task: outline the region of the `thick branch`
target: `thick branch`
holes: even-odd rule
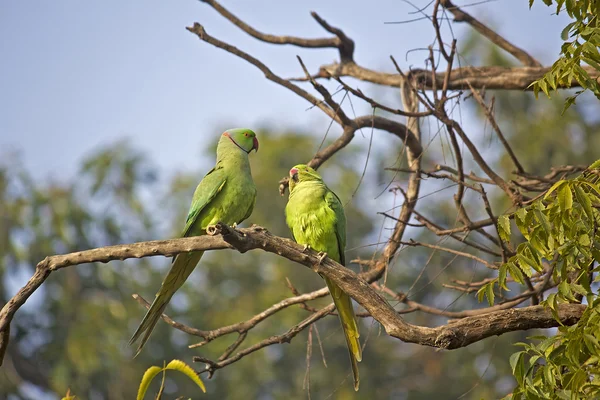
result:
[[[218,224],[215,229],[210,231],[208,236],[139,243],[121,246],[112,246],[64,255],[48,257],[38,264],[35,274],[29,281],[0,311],[0,332],[7,332],[11,321],[16,311],[39,286],[45,281],[52,271],[69,266],[91,262],[105,262],[109,260],[145,257],[161,254],[165,255],[200,250],[233,247],[242,253],[254,249],[260,249],[278,255],[306,266],[332,280],[361,305],[383,326],[388,334],[406,342],[451,349],[465,346],[489,336],[515,330],[552,327],[558,324],[549,311],[540,306],[524,309],[503,311],[464,319],[458,322],[436,328],[421,327],[405,322],[392,306],[365,281],[352,271],[327,258],[321,261],[317,253],[305,249],[291,240],[273,236],[263,228],[256,226],[243,229],[233,229],[223,224]],[[564,305],[559,308],[559,314],[564,324],[571,324],[576,322],[585,308],[583,305]],[[8,342],[4,339],[1,350],[4,354]]]
[[[453,69],[449,76],[447,90],[465,90],[469,88],[468,82],[476,89],[532,90],[529,86],[532,82],[541,78],[552,67],[515,67],[484,66],[480,67],[463,67]],[[401,84],[402,78],[399,74],[375,71],[361,66],[355,63],[334,64],[323,65],[314,77],[319,78],[353,77],[360,80],[386,86],[397,87]],[[422,69],[415,69],[411,72],[417,80],[421,89],[432,90],[434,85],[431,75],[431,71]],[[600,71],[588,66],[582,66],[592,79],[599,79]],[[445,72],[440,72],[435,75],[435,86],[441,88],[444,83]],[[569,87],[578,87],[581,85],[574,79]],[[306,80],[306,78],[300,78],[294,80]]]

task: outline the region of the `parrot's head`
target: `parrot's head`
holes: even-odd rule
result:
[[[259,145],[255,132],[249,129],[245,128],[236,128],[232,129],[229,129],[223,133],[223,136],[228,138],[237,146],[244,151],[249,154],[253,150],[258,151]]]
[[[302,182],[315,181],[320,181],[322,180],[321,176],[317,172],[317,171],[307,165],[303,164],[298,164],[290,169],[289,174],[290,179],[289,180],[290,194],[298,184]]]

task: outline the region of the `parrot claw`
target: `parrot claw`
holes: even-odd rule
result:
[[[236,229],[237,225],[237,223],[235,222],[232,224],[232,228],[235,229]]]
[[[309,248],[310,250],[310,245],[306,244],[304,244],[303,251],[303,253],[306,253]]]
[[[323,261],[323,260],[329,255],[325,252],[319,252],[317,256],[317,257],[319,261],[319,266]]]

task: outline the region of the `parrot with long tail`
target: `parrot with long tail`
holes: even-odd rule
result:
[[[289,199],[285,209],[286,221],[296,242],[309,247],[314,250],[325,254],[340,264],[345,265],[346,221],[343,205],[337,195],[326,186],[321,177],[314,169],[304,164],[299,164],[289,170]],[[359,333],[351,298],[338,286],[326,277],[324,278],[338,312],[349,351],[354,381],[354,388],[357,392],[359,388],[359,378],[358,363],[362,358],[362,352],[359,340]]]
[[[215,167],[207,173],[195,190],[185,226],[181,236],[186,237],[205,235],[207,227],[220,222],[230,225],[236,225],[247,219],[251,214],[255,204],[257,191],[251,173],[248,154],[253,150],[258,151],[259,144],[255,134],[252,130],[244,128],[226,130],[221,136],[217,146],[217,158]],[[172,265],[155,298],[129,343],[132,344],[142,337],[135,355],[137,356],[147,341],[166,307],[174,294],[183,284],[197,265],[204,251],[177,254],[173,259]]]

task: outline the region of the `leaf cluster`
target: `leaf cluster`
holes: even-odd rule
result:
[[[575,1],[571,0],[542,0],[548,6],[556,5],[556,14],[564,11],[574,20],[563,29],[561,36],[565,42],[561,47],[560,57],[555,61],[550,70],[541,78],[533,82],[530,86],[533,89],[536,99],[540,90],[550,98],[550,92],[556,91],[558,87],[570,87],[572,82],[576,81],[582,88],[566,99],[564,110],[574,104],[578,96],[587,90],[592,91],[600,100],[600,83],[597,79],[593,79],[588,72],[582,66],[582,62],[600,71],[600,25],[599,21],[600,13],[600,1],[594,0]],[[534,0],[529,0],[529,6],[533,6]]]
[[[600,322],[600,299],[597,294],[598,276],[592,278],[600,269],[600,234],[597,228],[600,217],[600,161],[596,161],[583,174],[572,180],[560,180],[549,189],[543,197],[511,214],[499,217],[498,230],[503,241],[510,244],[513,236],[512,220],[525,240],[517,246],[515,253],[508,261],[499,267],[497,278],[482,287],[477,294],[481,302],[486,296],[490,305],[494,304],[496,292],[509,291],[508,277],[522,285],[526,284],[526,279],[537,277],[541,279],[537,294],[550,287],[557,288],[540,303],[550,309],[558,321],[557,306],[563,303],[579,303],[585,300],[589,306],[578,324],[571,327],[561,326],[554,337],[536,336],[537,344],[518,343],[524,348],[510,357],[510,365],[517,384],[513,394],[514,399],[534,399],[563,398],[567,399],[594,398],[600,395],[600,387],[598,379],[600,347],[598,326]]]

